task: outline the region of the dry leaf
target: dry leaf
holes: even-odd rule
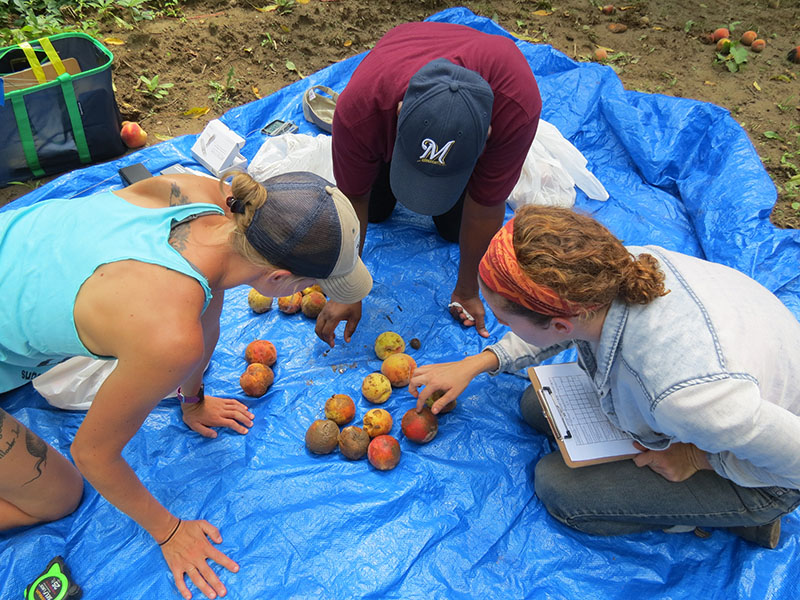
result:
[[[252,86],[251,90],[256,98],[261,99],[262,97],[260,93],[259,88],[256,86]]]
[[[659,26],[653,26],[652,29],[656,31],[665,31],[665,29]]]
[[[209,107],[194,107],[189,109],[182,114],[185,116],[190,116],[193,118],[198,118],[208,113],[210,109]]]
[[[286,25],[284,24],[280,24],[280,28],[286,33],[290,33],[291,29]]]
[[[296,0],[298,4],[308,4],[310,0]]]
[[[622,33],[627,30],[627,26],[623,24],[619,23],[610,23],[607,27],[610,32],[615,33]]]
[[[514,34],[517,38],[521,40],[536,43],[542,42],[540,38],[535,38],[521,34],[516,33],[518,34]]]
[[[753,82],[753,86],[758,92],[762,91],[761,87],[759,85],[756,81]]]
[[[714,86],[718,85],[716,83],[711,81],[705,80],[704,83],[704,85],[710,86]]]
[[[278,6],[276,3],[275,5],[271,5],[266,7],[254,7],[259,11],[264,13],[271,12],[277,10]]]
[[[548,16],[552,14],[552,11],[542,10],[537,10],[532,13],[532,14],[538,16]]]
[[[304,77],[301,72],[297,69],[296,65],[290,60],[287,60],[285,63],[287,70],[297,73],[298,76],[302,78]]]
[[[125,45],[125,41],[122,40],[118,38],[112,37],[107,37],[102,40],[104,44],[108,45],[117,46]]]
[[[173,139],[173,136],[171,136],[160,134],[155,134],[155,136],[154,137],[160,141],[167,141]]]
[[[349,39],[345,41],[344,40],[343,45],[345,47],[350,47],[352,44],[352,40],[349,40]]]

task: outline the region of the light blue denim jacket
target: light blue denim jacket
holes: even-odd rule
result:
[[[615,300],[606,317],[596,355],[587,342],[575,341],[581,366],[590,374],[601,396],[602,407],[609,419],[650,449],[662,450],[674,442],[692,443],[706,452],[715,472],[745,487],[778,486],[800,490],[800,323],[772,293],[752,279],[731,268],[653,246],[627,248],[634,256],[647,251],[659,261],[670,293],[646,305],[630,305]],[[511,332],[489,349],[498,356],[501,371],[516,371],[558,353],[571,344],[542,349],[529,345]]]

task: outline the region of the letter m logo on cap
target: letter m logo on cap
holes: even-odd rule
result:
[[[423,151],[418,160],[421,162],[441,165],[445,166],[445,159],[455,142],[455,140],[449,140],[440,150],[435,141],[429,138],[426,138],[422,141],[421,146]]]

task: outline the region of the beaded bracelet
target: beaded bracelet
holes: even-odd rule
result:
[[[178,530],[182,522],[182,521],[179,517],[178,522],[172,531],[166,539],[157,545],[162,546],[169,542],[174,536]]]

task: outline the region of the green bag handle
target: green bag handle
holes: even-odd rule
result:
[[[38,42],[44,49],[51,62],[57,63],[56,69],[62,71],[57,78],[63,95],[80,162],[86,164],[91,163],[91,158],[71,75],[64,71],[60,58],[48,38],[41,38]],[[45,173],[39,161],[29,117],[24,100],[24,95],[11,95],[12,105],[24,153],[28,166],[35,177],[43,177]],[[27,49],[31,50],[29,44]],[[26,52],[26,56],[30,53]]]
[[[80,112],[75,94],[74,88],[71,75],[66,73],[59,75],[57,79],[60,83],[72,129],[74,138],[78,152],[80,161],[85,164],[90,163],[91,159]]]
[[[15,95],[11,97],[11,101],[23,150],[28,166],[35,177],[43,177],[45,173],[40,164],[38,158],[28,115],[24,100],[24,96]]]

